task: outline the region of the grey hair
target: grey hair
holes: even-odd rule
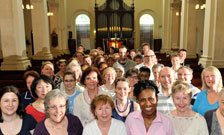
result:
[[[66,112],[68,109],[68,98],[67,94],[63,91],[59,89],[54,89],[52,90],[46,94],[45,98],[44,99],[44,105],[45,109],[46,117],[49,117],[49,113],[48,115],[47,111],[49,108],[49,102],[53,99],[58,98],[56,97],[64,98],[66,102]]]

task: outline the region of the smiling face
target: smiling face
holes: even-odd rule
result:
[[[50,77],[54,75],[54,66],[51,64],[46,64],[41,70],[41,72],[42,74]]]
[[[0,102],[1,111],[3,115],[11,116],[16,113],[17,110],[19,105],[19,101],[18,97],[15,93],[11,92],[8,92],[4,94],[1,99]]]
[[[48,104],[49,108],[48,107],[47,112],[49,115],[49,119],[54,122],[57,123],[59,123],[64,119],[66,111],[66,100],[62,97],[57,97],[52,99],[51,99]]]
[[[138,96],[137,99],[139,104],[142,111],[143,118],[144,116],[148,117],[146,116],[152,116],[156,115],[157,107],[157,100],[156,93],[151,90],[147,89],[143,90]]]
[[[47,93],[52,90],[52,85],[43,81],[44,80],[40,80],[37,84],[36,87],[36,91],[35,91],[37,96],[38,96],[39,99],[44,99]]]
[[[84,85],[85,83],[86,88],[90,90],[94,90],[97,89],[98,85],[99,82],[97,73],[93,71],[89,73],[85,78]]]
[[[180,65],[180,60],[178,56],[175,56],[171,58],[172,67],[173,65],[175,67]]]
[[[146,63],[151,66],[152,65],[154,64],[155,60],[155,55],[154,51],[150,50],[148,50],[148,51],[144,53],[144,63]]]
[[[191,96],[184,91],[179,91],[175,93],[173,93],[173,101],[177,111],[181,113],[183,113],[190,109]]]
[[[71,75],[65,75],[64,78],[63,82],[64,82],[65,89],[68,90],[73,90],[75,87],[76,83],[75,78]]]
[[[108,72],[104,75],[104,79],[107,85],[107,82],[109,84],[113,84],[115,80],[116,76],[116,72],[114,70],[110,70],[112,71]]]
[[[213,72],[209,71],[206,71],[204,74],[204,79],[207,86],[211,89],[215,89],[216,90],[218,86],[220,77]]]
[[[192,72],[191,72],[186,68],[182,68],[178,70],[178,80],[183,81],[187,81],[185,82],[191,83],[191,81],[193,77]]]
[[[154,77],[157,82],[159,80],[159,76],[160,70],[163,68],[160,67],[158,67],[154,69],[153,72]]]
[[[166,67],[165,67],[160,71],[159,76],[159,80],[163,89],[166,90],[172,89],[171,88],[174,81],[174,75],[172,70],[170,69],[172,68]]]
[[[111,119],[112,113],[112,109],[111,105],[107,102],[106,104],[102,103],[100,103],[97,105],[96,106],[95,111],[95,115],[98,121],[105,122],[110,121]]]
[[[116,98],[123,101],[123,100],[127,100],[130,90],[128,82],[124,81],[120,81],[118,82],[117,83],[117,84],[115,88]]]

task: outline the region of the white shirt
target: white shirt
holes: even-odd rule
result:
[[[111,124],[109,130],[108,135],[127,135],[126,127],[125,126],[123,122],[119,120],[114,119],[113,117],[111,120]],[[97,120],[95,120],[85,126],[83,131],[83,135],[102,135],[102,134],[97,124]]]

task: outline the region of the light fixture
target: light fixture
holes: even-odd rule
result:
[[[199,9],[200,5],[198,4],[196,4],[195,7],[195,9]]]
[[[179,16],[179,12],[176,12],[176,16]]]
[[[53,12],[49,12],[48,11],[47,16],[53,16]]]
[[[205,4],[204,4],[200,6],[200,9],[205,9]]]
[[[34,9],[34,6],[30,4],[26,4],[24,8],[24,5],[22,3],[22,9],[25,9],[30,10]]]

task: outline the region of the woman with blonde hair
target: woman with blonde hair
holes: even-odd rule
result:
[[[192,92],[191,87],[188,83],[181,81],[177,81],[173,84],[172,89],[172,96],[173,102],[176,108],[177,109],[175,109],[168,113],[168,117],[170,117],[174,127],[174,131],[176,135],[200,135],[198,134],[204,135],[208,135],[208,131],[207,127],[206,122],[203,116],[202,116],[198,113],[194,112],[191,108],[191,102]]]
[[[104,90],[109,92],[111,95],[112,96],[116,95],[115,94],[115,87],[114,83],[117,75],[115,69],[111,67],[107,67],[103,72],[102,76],[104,83],[104,84],[99,87]]]
[[[222,77],[220,72],[217,68],[213,66],[209,66],[203,70],[201,74],[202,84],[202,90],[197,96],[197,98],[193,106],[193,110],[196,112],[200,113],[202,115],[209,110],[213,110],[212,109],[218,108],[218,92],[222,89],[223,85],[222,81]]]

